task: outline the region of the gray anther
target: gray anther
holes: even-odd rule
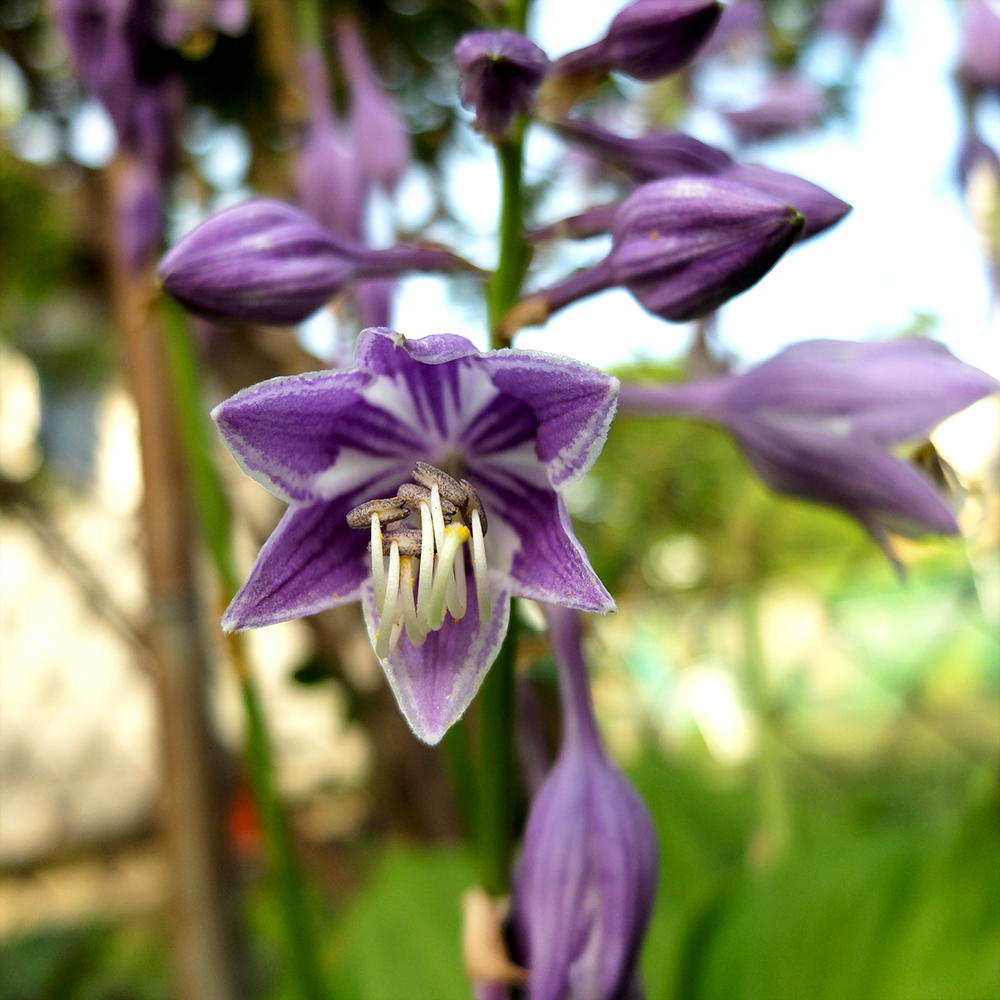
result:
[[[362,529],[370,526],[372,515],[377,514],[382,525],[404,519],[411,513],[403,497],[398,496],[392,498],[371,500],[354,508],[348,513],[346,519],[349,527]]]
[[[438,485],[441,498],[446,499],[459,508],[463,508],[467,501],[467,495],[459,483],[446,473],[433,466],[423,462],[417,462],[414,467],[412,475],[415,482],[430,489],[434,484]]]
[[[398,488],[399,496],[406,500],[412,508],[417,508],[421,502],[430,503],[431,492],[429,488],[415,483],[404,483]],[[441,502],[444,519],[446,523],[450,523],[457,510],[455,504],[442,497]]]
[[[389,555],[393,541],[398,542],[400,556],[420,556],[422,552],[422,531],[408,524],[396,523],[388,526],[383,534],[383,555]]]
[[[468,502],[462,508],[463,517],[467,523],[471,524],[471,514],[473,510],[478,510],[481,527],[484,537],[487,532],[487,518],[483,504],[475,488],[469,481],[463,479],[459,482],[467,494],[468,498]]]

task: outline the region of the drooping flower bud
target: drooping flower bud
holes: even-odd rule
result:
[[[742,142],[746,143],[770,139],[781,135],[801,133],[820,124],[825,107],[825,96],[823,90],[811,82],[795,75],[785,75],[771,80],[766,86],[762,100],[755,105],[744,110],[723,111],[723,115]]]
[[[862,343],[822,340],[797,343],[745,374],[678,385],[654,387],[622,386],[620,397],[621,412],[672,413],[718,421],[732,431],[759,475],[776,490],[839,508],[857,519],[894,559],[885,531],[917,535],[929,532],[957,534],[956,518],[931,474],[893,453],[892,446],[925,438],[938,423],[1000,387],[995,379],[955,358],[943,345],[919,338],[882,343]]]
[[[1000,15],[984,0],[964,0],[959,62],[956,72],[958,79],[967,87],[974,91],[987,90],[1000,91]]]
[[[462,75],[461,92],[462,103],[476,111],[475,128],[495,141],[505,135],[516,117],[527,113],[531,108],[536,90],[549,69],[549,60],[545,53],[527,37],[510,30],[474,32],[462,37],[454,49],[455,61]]]
[[[514,879],[513,916],[516,959],[529,969],[527,1000],[616,1000],[635,995],[636,962],[652,908],[657,878],[657,844],[650,817],[634,789],[608,758],[597,734],[582,647],[582,628],[579,613],[547,605],[546,612],[559,673],[563,708],[563,743],[559,757],[534,800],[527,821],[522,855]]]
[[[612,250],[601,263],[572,275],[556,286],[535,293],[517,305],[500,325],[507,335],[523,326],[538,323],[568,304],[611,287],[625,286],[649,312],[676,323],[707,315],[760,280],[799,236],[805,220],[797,210],[769,195],[728,179],[706,176],[662,179],[643,185],[625,200],[615,215]]]
[[[349,19],[339,22],[337,36],[338,49],[351,89],[351,122],[360,157],[370,177],[389,192],[394,190],[410,163],[410,142],[409,131],[401,115],[382,88],[372,67],[356,24]]]
[[[689,62],[712,33],[724,8],[717,0],[635,0],[614,17],[604,38],[589,46],[566,54],[555,63],[555,75],[562,77],[586,73],[603,73],[614,70],[641,80],[653,80],[678,70]]]
[[[885,0],[827,0],[820,11],[820,28],[847,38],[859,47],[866,45],[874,35],[878,28],[884,12]]]
[[[162,259],[158,272],[166,290],[195,313],[211,318],[225,317],[282,325],[296,324],[307,318],[350,282],[362,278],[391,276],[411,270],[449,271],[474,268],[445,249],[430,245],[401,245],[383,250],[375,250],[338,238],[300,210],[278,201],[260,200],[243,203],[211,217],[179,241]]]

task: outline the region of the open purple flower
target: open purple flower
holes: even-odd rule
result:
[[[512,594],[595,612],[615,607],[573,534],[561,490],[585,474],[601,448],[616,406],[617,380],[581,363],[529,351],[507,350],[482,353],[464,338],[446,334],[410,341],[388,329],[368,329],[358,339],[355,368],[271,380],[240,392],[213,411],[222,437],[245,471],[290,506],[222,620],[227,631],[259,627],[361,599],[373,644],[405,717],[419,738],[435,744],[469,704],[505,635]]]
[[[625,286],[650,313],[678,323],[708,314],[761,279],[797,238],[805,220],[794,208],[762,192],[730,180],[706,175],[672,178],[646,183],[628,197],[615,214],[612,250],[601,263],[573,274],[562,283],[535,293],[517,305],[503,321],[504,332],[512,332],[521,326],[540,322],[570,303],[614,286]]]
[[[349,283],[366,278],[388,277],[412,270],[448,271],[476,269],[442,247],[424,244],[402,244],[386,249],[374,249],[336,237],[304,212],[285,203],[264,199],[246,202],[212,216],[180,240],[162,259],[158,273],[166,290],[192,311],[207,318],[230,318],[282,325],[296,324],[314,313]]]
[[[682,414],[720,422],[735,435],[759,475],[777,490],[840,508],[857,519],[892,556],[885,532],[957,534],[956,517],[927,473],[891,452],[892,446],[925,438],[938,423],[1000,387],[995,379],[955,358],[944,346],[927,340],[907,339],[883,343],[862,343],[822,340],[797,343],[745,374],[679,385],[657,387],[623,386],[621,400],[623,411]]]
[[[532,803],[526,827],[523,851],[514,879],[513,908],[515,958],[529,970],[527,1000],[617,1000],[637,996],[636,962],[654,901],[657,878],[657,847],[655,835],[647,810],[627,780],[607,757],[597,732],[582,649],[582,628],[579,614],[562,608],[546,608],[559,675],[563,709],[563,743],[558,759]]]
[[[474,32],[462,37],[455,48],[454,57],[462,76],[461,95],[463,104],[476,110],[475,128],[494,140],[504,137],[516,117],[527,113],[531,108],[536,90],[550,67],[545,52],[526,37],[514,31],[505,30]]]
[[[636,0],[619,11],[613,19],[604,38],[591,45],[564,55],[555,64],[554,73],[561,77],[587,73],[605,73],[613,69],[641,80],[653,80],[678,70],[690,61],[712,33],[724,8],[717,0]]]

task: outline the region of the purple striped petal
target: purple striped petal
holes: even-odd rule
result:
[[[402,712],[415,735],[428,744],[437,744],[448,728],[461,717],[477,692],[488,669],[497,655],[507,630],[510,610],[510,588],[503,574],[490,572],[490,585],[493,613],[489,620],[481,622],[476,612],[477,600],[472,572],[467,575],[467,614],[457,622],[449,616],[440,630],[429,634],[421,647],[413,646],[404,630],[397,647],[380,662]],[[373,645],[379,628],[379,619],[370,582],[363,589],[362,602],[365,619]]]

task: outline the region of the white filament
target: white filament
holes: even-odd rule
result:
[[[400,581],[400,566],[399,543],[394,540],[391,544],[385,594],[385,600],[380,612],[379,629],[376,638],[375,652],[378,657],[385,659],[393,645],[392,641],[394,629]]]
[[[406,556],[401,559],[401,602],[405,627],[410,642],[415,646],[422,646],[426,638],[427,631],[423,629],[419,620],[414,602],[413,588],[414,584],[414,557]]]
[[[446,528],[444,542],[438,553],[438,562],[435,570],[433,587],[428,614],[430,627],[435,630],[441,629],[444,619],[444,605],[449,582],[454,586],[453,565],[461,546],[469,537],[468,529],[463,525],[452,524]]]
[[[378,514],[372,514],[371,521],[371,540],[370,547],[372,567],[372,576],[374,588],[376,607],[381,609],[385,601],[386,583],[383,555],[382,536]]]
[[[492,611],[489,587],[484,540],[482,528],[478,510],[473,509],[471,516],[473,562],[480,621],[486,621],[492,617]]]

